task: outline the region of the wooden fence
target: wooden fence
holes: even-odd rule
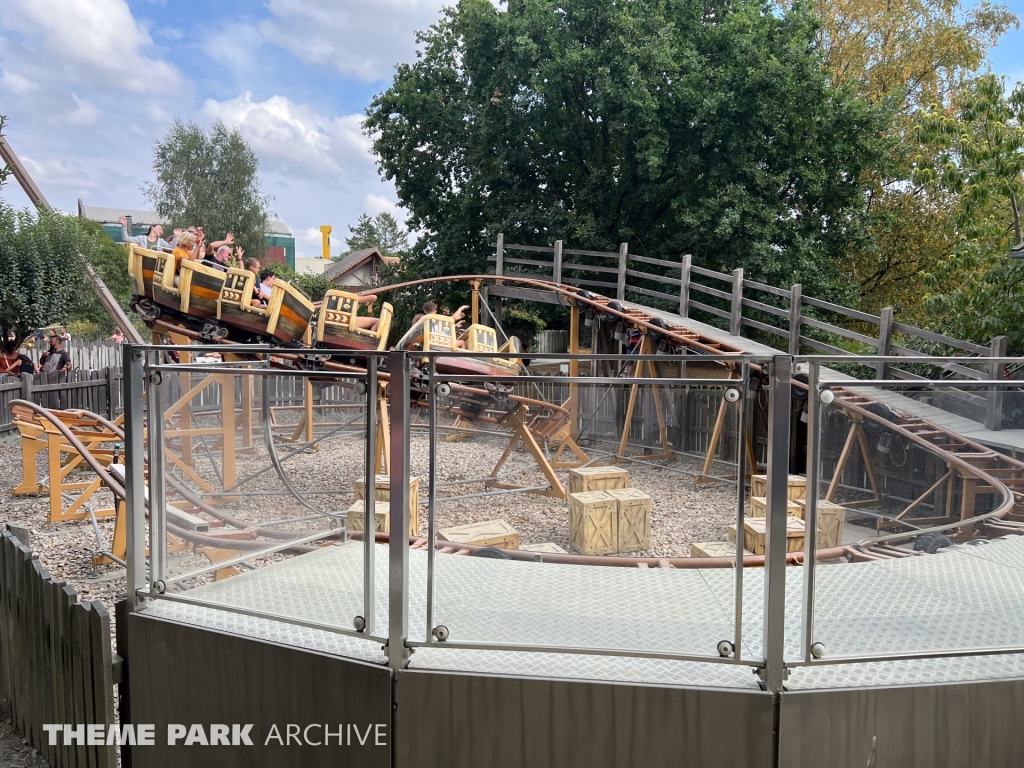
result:
[[[32,375],[24,374],[17,376],[0,375],[0,434],[14,429],[8,405],[12,399],[25,399],[50,409],[86,409],[112,419],[123,410],[121,390],[122,369],[109,367],[101,370],[89,370],[77,369],[64,373],[52,372]]]
[[[694,312],[737,337],[754,331],[761,341],[793,355],[809,352],[841,355],[918,356],[923,350],[969,358],[1002,357],[1006,354],[1006,336],[993,337],[988,345],[979,345],[895,321],[891,306],[875,315],[804,295],[800,283],[785,289],[745,279],[742,267],[725,274],[693,265],[690,254],[673,261],[631,254],[626,242],[615,253],[564,248],[561,239],[550,247],[506,244],[500,233],[488,261],[495,264],[495,275],[519,273],[586,288],[623,300],[631,293],[654,299],[685,318]],[[950,390],[950,394],[977,411],[988,429],[999,430],[1002,424],[1002,390],[978,392]],[[945,376],[974,380],[999,378],[1003,367],[995,362],[972,368],[966,364],[942,366]],[[886,363],[871,364],[878,379],[927,380],[927,376]],[[535,291],[497,287],[490,288],[491,295],[525,296]]]
[[[86,746],[89,724],[104,725],[104,738],[115,719],[114,691],[115,669],[111,648],[110,618],[101,602],[79,603],[74,589],[52,578],[33,553],[8,530],[0,531],[0,694],[7,699],[13,724],[54,768],[115,768],[118,746]],[[56,746],[50,746],[43,724],[83,725],[81,745],[64,746],[62,733]]]
[[[121,345],[111,341],[85,341],[74,339],[64,344],[63,349],[69,353],[73,367],[89,370],[101,370],[107,368],[120,368],[122,364],[122,354]],[[24,349],[24,353],[38,366],[41,355],[49,347],[45,344]]]

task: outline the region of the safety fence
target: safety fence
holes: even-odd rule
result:
[[[873,314],[804,295],[800,283],[785,289],[744,278],[743,267],[724,273],[696,266],[688,253],[676,261],[631,254],[628,243],[622,243],[617,253],[565,248],[561,239],[550,246],[507,244],[500,233],[487,260],[495,265],[495,275],[522,273],[588,289],[626,301],[630,293],[652,300],[680,316],[705,320],[737,336],[755,336],[757,340],[793,355],[810,352],[837,355],[917,356],[923,353],[972,357],[1005,357],[1007,337],[996,336],[986,345],[965,341],[896,321],[892,306]],[[957,399],[969,416],[995,431],[1003,428],[1002,392],[983,394],[951,389],[944,396]],[[951,362],[945,366],[944,377],[974,380],[1002,377],[1004,369],[994,362],[984,371]],[[873,364],[877,379],[896,378],[919,382],[929,378],[909,365],[886,361]]]
[[[103,604],[97,601],[80,603],[74,589],[52,578],[30,549],[9,530],[0,531],[0,693],[7,700],[12,723],[54,768],[85,766],[111,768],[117,765],[117,745],[106,743],[110,727],[115,723],[114,693],[115,671],[119,671],[111,652],[110,618]],[[66,745],[63,733],[53,747],[43,724],[78,724],[68,739],[77,743]],[[100,739],[89,729],[101,725],[104,733]]]

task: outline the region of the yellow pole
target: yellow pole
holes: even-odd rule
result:
[[[328,261],[331,257],[330,250],[330,235],[332,231],[332,227],[329,225],[323,225],[319,228],[322,235],[322,258]]]

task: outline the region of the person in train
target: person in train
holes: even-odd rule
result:
[[[202,259],[201,263],[206,266],[225,272],[229,269],[232,251],[230,247],[225,244],[218,247],[212,254],[208,254]]]
[[[174,230],[174,235],[170,241],[166,241],[162,238],[163,228],[160,224],[151,225],[146,235],[130,236],[127,227],[128,222],[126,216],[121,216],[118,220],[121,226],[121,241],[128,243],[133,243],[148,249],[162,251],[171,251],[177,243],[178,237],[183,230],[178,229]]]

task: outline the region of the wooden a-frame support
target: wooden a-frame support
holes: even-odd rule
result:
[[[825,497],[826,501],[832,501],[838,488],[840,480],[848,462],[853,453],[854,446],[858,447],[863,458],[871,487],[875,495],[872,499],[847,502],[842,506],[851,507],[866,506],[884,503],[884,497],[880,490],[871,460],[863,423],[863,416],[855,412],[847,414],[851,420],[850,428]]]
[[[714,457],[723,433],[728,409],[731,404],[723,397],[720,404],[712,434],[706,454],[702,471],[694,480],[695,484],[704,484],[720,480],[737,480],[736,475],[715,476],[711,474]],[[747,432],[745,443],[747,456],[747,467],[745,479],[749,479],[756,471],[758,466],[752,432],[749,425],[743,425]],[[730,369],[729,379],[734,381],[738,378],[734,369]],[[736,403],[737,409],[740,404]]]
[[[527,424],[525,411],[521,409],[514,414],[510,418],[506,423],[512,430],[512,435],[508,444],[491,473],[491,477],[497,477],[501,468],[507,460],[520,439],[544,475],[550,486],[548,490],[533,490],[525,492],[562,499],[567,497],[565,489],[545,454],[531,432]],[[503,489],[526,489],[519,485],[504,483],[494,480],[485,481],[485,486]]]
[[[620,463],[633,460],[649,461],[666,460],[675,457],[668,441],[667,430],[660,393],[660,387],[656,385],[650,385],[654,397],[655,407],[659,430],[659,439],[663,452],[659,454],[642,455],[627,458],[626,454],[631,426],[639,390],[639,384],[634,383],[631,387],[618,454],[610,458],[612,463]],[[650,378],[658,378],[656,366],[654,361],[638,361],[635,365],[634,378],[643,378],[643,372],[646,365]],[[642,337],[639,351],[640,355],[652,354],[649,338],[645,333]]]

